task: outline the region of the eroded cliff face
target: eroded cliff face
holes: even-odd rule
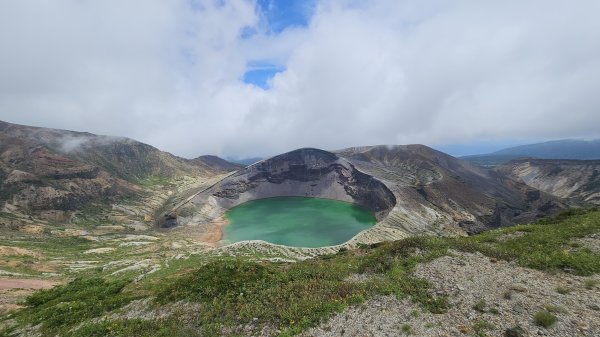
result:
[[[561,198],[568,199],[574,202],[582,202],[600,205],[600,160],[567,160],[545,159],[533,159],[529,158],[525,159],[514,160],[497,168],[498,171],[508,175],[536,189],[553,195]]]
[[[551,196],[515,180],[501,173],[475,166],[469,163],[422,145],[401,145],[397,146],[374,146],[351,148],[338,151],[338,155],[351,161],[358,169],[379,179],[393,191],[398,202],[381,224],[391,228],[399,228],[411,234],[429,233],[443,235],[468,234],[480,232],[492,228],[529,222],[543,216],[557,212],[562,206],[560,202]]]
[[[307,148],[301,149],[277,156],[250,166],[225,179],[178,209],[179,223],[196,222],[205,212],[208,217],[224,210],[238,205],[247,201],[264,198],[284,196],[295,196],[325,198],[355,203],[370,209],[378,220],[382,220],[396,204],[395,196],[382,182],[375,178],[358,170],[347,160],[327,151]]]

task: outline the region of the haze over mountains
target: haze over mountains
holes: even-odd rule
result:
[[[0,172],[3,209],[11,213],[47,220],[69,222],[73,215],[88,204],[102,201],[117,202],[127,196],[144,194],[146,179],[186,177],[199,183],[187,183],[166,195],[156,191],[155,205],[145,210],[146,219],[151,216],[157,224],[162,223],[161,216],[166,215],[172,225],[209,223],[229,208],[248,200],[267,197],[289,195],[332,198],[364,205],[376,213],[380,223],[368,240],[384,240],[405,233],[431,232],[444,234],[477,232],[488,228],[525,222],[558,211],[568,202],[597,202],[597,162],[586,163],[585,183],[574,175],[583,172],[570,161],[556,164],[570,169],[531,168],[541,162],[527,162],[527,169],[522,168],[523,162],[493,170],[476,166],[422,145],[357,147],[331,152],[314,149],[303,149],[283,154],[246,167],[228,162],[215,156],[202,156],[192,160],[184,159],[130,139],[51,129],[30,127],[0,122]],[[139,222],[144,216],[134,211],[128,221]],[[553,179],[570,182],[557,189]]]
[[[521,145],[500,150],[490,153],[465,156],[461,158],[483,166],[493,166],[505,163],[513,159],[525,157],[544,159],[568,159],[591,160],[600,159],[600,139],[587,141],[583,140],[565,139],[532,144]]]
[[[148,145],[126,138],[101,136],[85,133],[25,126],[0,122],[0,194],[5,210],[49,220],[66,221],[69,212],[73,212],[93,201],[106,200],[115,201],[124,196],[140,193],[142,189],[139,184],[147,178],[157,176],[170,178],[182,176],[192,176],[205,177],[228,171],[238,167],[219,158],[209,156],[205,156],[190,160],[177,157]]]

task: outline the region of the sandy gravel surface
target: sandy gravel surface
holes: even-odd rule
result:
[[[42,289],[51,288],[59,282],[49,280],[39,279],[26,279],[4,278],[0,278],[0,290],[13,289]]]
[[[506,329],[519,325],[524,331],[523,336],[558,336],[562,337],[581,336],[600,337],[600,290],[598,286],[590,290],[585,287],[585,280],[592,278],[600,281],[600,274],[587,278],[561,273],[551,274],[516,266],[503,261],[496,261],[479,254],[456,253],[452,256],[443,257],[417,267],[416,275],[432,282],[433,290],[439,294],[448,294],[450,307],[447,313],[435,315],[424,311],[407,299],[399,300],[392,296],[384,296],[371,299],[362,305],[350,308],[317,327],[306,332],[301,336],[401,336],[410,334],[414,336],[476,336],[477,323],[483,321],[490,323],[491,328],[481,330],[488,336],[504,336]],[[548,329],[537,326],[533,320],[534,315],[545,307],[551,307],[559,321]],[[569,289],[568,293],[560,295],[557,291],[558,287]],[[485,302],[482,310],[476,310],[473,305]]]
[[[57,284],[57,281],[38,279],[27,279],[5,278],[0,278],[0,313],[11,310],[15,310],[21,308],[20,302],[26,297],[38,289],[45,289],[50,288]]]

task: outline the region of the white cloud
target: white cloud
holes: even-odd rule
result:
[[[378,143],[425,143],[466,142],[479,139],[598,137],[600,97],[595,93],[600,85],[600,22],[594,17],[600,8],[598,1],[584,0],[573,3],[555,0],[485,2],[473,1],[321,0],[308,27],[289,29],[276,36],[263,27],[252,1],[192,1],[129,1],[45,1],[24,0],[0,3],[0,120],[131,137],[186,157],[207,153],[234,155],[265,155],[304,146],[314,146],[328,149]],[[248,61],[266,61],[288,69],[276,75],[268,92],[240,82]],[[250,25],[260,33],[248,39],[240,39],[240,31]]]

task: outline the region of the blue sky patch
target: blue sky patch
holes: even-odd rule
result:
[[[289,27],[307,27],[314,12],[316,0],[257,0],[257,6],[259,11],[263,17],[268,31],[277,34]]]
[[[248,84],[252,84],[266,90],[270,88],[269,80],[274,77],[277,73],[285,71],[285,68],[269,65],[264,65],[260,67],[250,67],[248,71],[243,75],[243,81]]]
[[[309,24],[316,5],[316,0],[257,0],[256,5],[261,17],[260,30],[265,29],[267,34],[278,34],[290,27],[305,27]],[[243,76],[243,81],[248,84],[252,84],[257,86],[266,90],[270,88],[269,80],[274,77],[277,73],[285,71],[285,67],[259,61],[252,61],[247,65],[247,69]],[[259,33],[257,27],[244,27],[240,33],[240,38],[244,39],[248,39]]]

